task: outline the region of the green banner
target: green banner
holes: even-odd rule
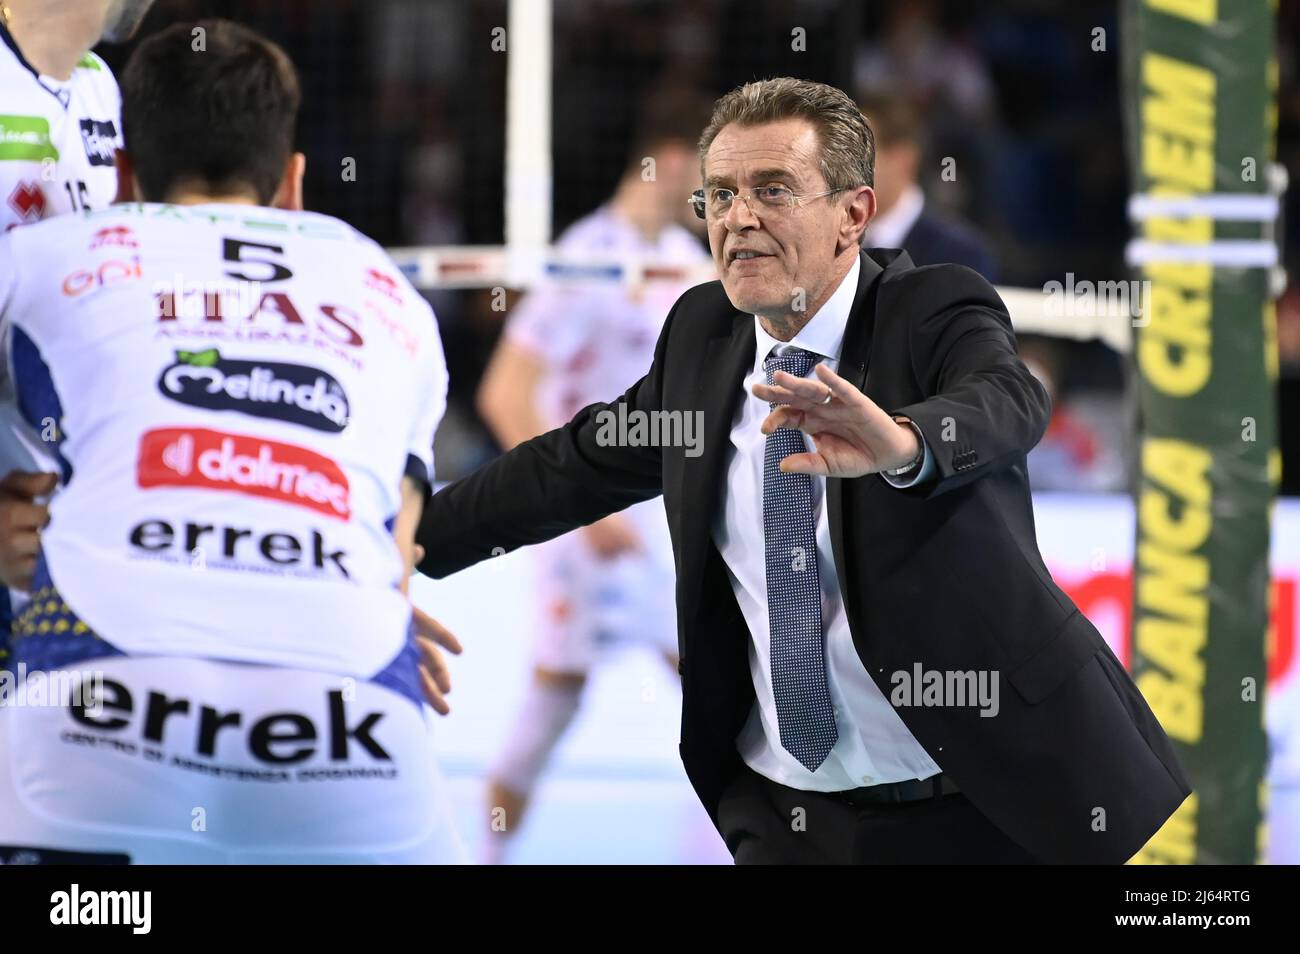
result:
[[[1128,255],[1142,282],[1144,313],[1135,323],[1134,351],[1139,417],[1139,467],[1133,613],[1133,678],[1177,747],[1196,791],[1133,860],[1138,863],[1255,863],[1262,847],[1267,745],[1264,722],[1269,583],[1269,516],[1279,474],[1275,421],[1277,365],[1268,279],[1275,256],[1268,182],[1275,123],[1274,6],[1267,0],[1126,0],[1123,28],[1125,99],[1135,235]]]

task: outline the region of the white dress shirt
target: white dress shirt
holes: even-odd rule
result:
[[[782,747],[772,686],[763,511],[764,436],[759,427],[770,411],[767,403],[751,394],[752,384],[765,380],[764,361],[775,348],[778,354],[795,347],[825,356],[824,364],[836,371],[861,265],[856,259],[846,277],[823,307],[788,344],[770,336],[755,316],[756,349],[753,370],[743,380],[743,397],[733,422],[727,461],[724,506],[713,526],[713,538],[724,560],[734,592],[750,633],[749,664],[757,700],[736,742],[741,757],[755,771],[780,784],[803,790],[837,791],[895,781],[928,778],[941,770],[907,729],[898,714],[867,673],[854,647],[836,574],[825,502],[825,477],[811,477],[828,685],[839,739],[817,771],[811,772]],[[924,463],[915,476],[890,480],[897,487],[930,478],[935,467],[926,446]]]

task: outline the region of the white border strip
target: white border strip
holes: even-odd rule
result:
[[[387,249],[388,254],[411,283],[421,290],[504,288],[523,290],[542,284],[588,285],[617,284],[632,288],[664,281],[687,287],[717,279],[712,262],[692,266],[646,259],[563,255],[554,249],[509,249],[503,246],[431,246]],[[1077,340],[1099,340],[1122,354],[1130,350],[1134,320],[1128,309],[1101,297],[1081,313],[1065,316],[1051,311],[1052,297],[1043,289],[1000,287],[996,289],[1006,305],[1016,331]]]
[[[1185,196],[1172,196],[1145,194],[1130,195],[1127,211],[1131,220],[1138,221],[1154,218],[1185,218],[1201,216],[1223,221],[1273,222],[1279,215],[1279,201],[1277,195],[1212,194]]]
[[[1270,268],[1278,264],[1278,249],[1275,242],[1264,240],[1223,240],[1197,244],[1163,243],[1140,239],[1131,241],[1126,248],[1126,261],[1130,266],[1137,267],[1154,262],[1183,263],[1206,263],[1217,267]]]

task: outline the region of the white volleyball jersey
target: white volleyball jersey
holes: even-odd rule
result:
[[[507,339],[537,355],[548,368],[540,396],[542,417],[549,426],[560,425],[590,403],[613,400],[649,370],[660,331],[674,303],[692,282],[655,281],[632,291],[620,281],[568,283],[558,280],[542,283],[524,296],[512,312],[506,328]],[[568,227],[555,244],[558,251],[566,259],[626,257],[689,268],[708,264],[711,259],[691,232],[676,224],[667,225],[652,243],[606,204]]]
[[[99,56],[87,52],[66,82],[40,74],[25,58],[11,35],[0,22],[0,233],[64,213],[109,207],[118,187],[113,155],[120,146],[120,92],[111,71]],[[13,469],[49,471],[55,466],[41,445],[29,443],[8,453],[0,451],[0,476]],[[0,430],[13,424],[4,409],[0,409]]]
[[[403,568],[391,530],[404,472],[432,480],[432,438],[445,406],[447,373],[433,313],[377,244],[331,216],[247,206],[131,204],[16,229],[0,239],[0,335],[10,386],[6,401],[17,408],[30,440],[50,440],[65,478],[41,539],[54,589],[93,631],[123,652],[227,659],[370,676],[404,647],[411,607],[398,590]]]
[[[106,208],[116,196],[115,150],[121,146],[119,89],[111,72],[103,60],[91,52],[81,59],[66,82],[39,73],[24,57],[6,28],[0,23],[0,232],[67,212]]]
[[[612,401],[648,372],[662,327],[675,302],[693,282],[686,277],[681,281],[654,281],[632,290],[620,281],[569,283],[549,280],[528,292],[514,309],[504,330],[508,340],[539,357],[547,371],[539,386],[538,411],[547,426],[559,426],[588,404]],[[555,247],[566,260],[625,258],[683,267],[687,273],[709,266],[710,258],[698,239],[682,226],[670,223],[652,242],[606,204],[572,224],[558,239]],[[649,549],[670,561],[670,546],[661,501],[651,501],[625,511],[646,536]]]

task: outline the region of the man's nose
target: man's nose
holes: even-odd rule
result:
[[[733,199],[723,219],[724,226],[730,231],[737,232],[759,226],[759,218],[753,211],[749,204],[750,196],[736,195]],[[743,212],[738,211],[743,208]]]

